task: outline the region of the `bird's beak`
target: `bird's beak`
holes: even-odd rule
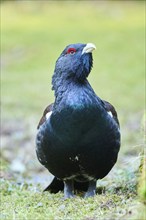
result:
[[[89,53],[90,53],[97,48],[96,47],[93,43],[87,43],[85,47],[83,48],[82,53],[82,54]]]

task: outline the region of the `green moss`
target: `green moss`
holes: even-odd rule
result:
[[[140,198],[144,203],[146,206],[146,154],[145,147],[143,151],[141,154],[141,161],[139,169],[139,180],[138,189],[138,193],[140,197]],[[146,112],[145,112],[143,117],[142,120],[141,126],[141,130],[144,135],[144,141],[145,141],[146,123]],[[144,147],[145,145],[146,143],[144,143]]]
[[[146,159],[144,155],[143,154],[140,167],[140,171],[139,169],[140,173],[138,188],[138,193],[142,201],[146,204]]]
[[[75,198],[71,199],[63,200],[63,193],[51,194],[47,192],[42,193],[39,185],[36,186],[25,183],[18,183],[10,181],[2,180],[1,183],[1,197],[2,201],[1,208],[1,215],[3,219],[11,219],[12,217],[16,219],[33,219],[35,215],[35,220],[58,219],[96,219],[123,219],[126,215],[126,219],[132,219],[133,216],[138,216],[139,214],[138,210],[134,208],[138,206],[139,204],[141,209],[142,207],[138,201],[138,198],[136,192],[136,175],[132,183],[130,178],[126,172],[121,173],[120,177],[123,181],[119,182],[119,178],[116,177],[110,181],[105,179],[104,185],[101,180],[99,183],[99,194],[92,198],[85,199],[77,194]],[[98,187],[97,190],[98,193]]]

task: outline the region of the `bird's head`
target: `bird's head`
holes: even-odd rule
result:
[[[90,72],[93,65],[92,51],[97,48],[95,46],[95,45],[91,43],[83,44],[80,43],[76,44],[71,44],[66,47],[63,51],[58,59],[57,58],[54,74],[54,78],[57,77],[61,77],[65,79],[69,79],[74,80],[81,82],[83,82],[88,76]]]

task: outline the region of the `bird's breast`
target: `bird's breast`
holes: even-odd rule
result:
[[[60,102],[56,104],[55,110],[52,114],[50,120],[51,125],[54,133],[63,143],[79,143],[82,137],[83,140],[87,136],[89,140],[96,138],[98,141],[98,137],[103,137],[103,134],[111,130],[114,130],[114,123],[111,122],[114,120],[109,117],[106,111],[103,107],[99,98],[94,94],[93,90],[86,87],[81,88],[74,87],[70,91],[66,91]]]
[[[73,104],[67,106],[59,112],[52,114],[51,119],[51,123],[52,129],[57,137],[67,144],[67,142],[74,143],[79,142],[81,138],[82,136],[82,138],[87,135],[88,135],[89,139],[93,134],[97,133],[104,124],[105,119],[103,115],[103,112],[98,109],[97,106],[86,105],[81,103],[77,104],[73,103]]]

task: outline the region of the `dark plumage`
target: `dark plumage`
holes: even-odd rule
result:
[[[86,44],[73,44],[66,47],[56,62],[55,70],[52,80],[53,89],[55,92],[55,102],[46,108],[38,126],[38,132],[36,140],[36,150],[39,162],[43,165],[55,176],[53,182],[45,189],[55,193],[64,188],[64,194],[66,199],[74,196],[74,188],[81,190],[86,191],[85,197],[87,197],[95,195],[96,185],[96,181],[106,176],[112,168],[116,162],[120,146],[120,138],[119,123],[115,109],[111,104],[101,99],[97,96],[88,82],[87,78],[92,68],[93,61],[92,56],[92,52],[95,47],[92,43]]]

